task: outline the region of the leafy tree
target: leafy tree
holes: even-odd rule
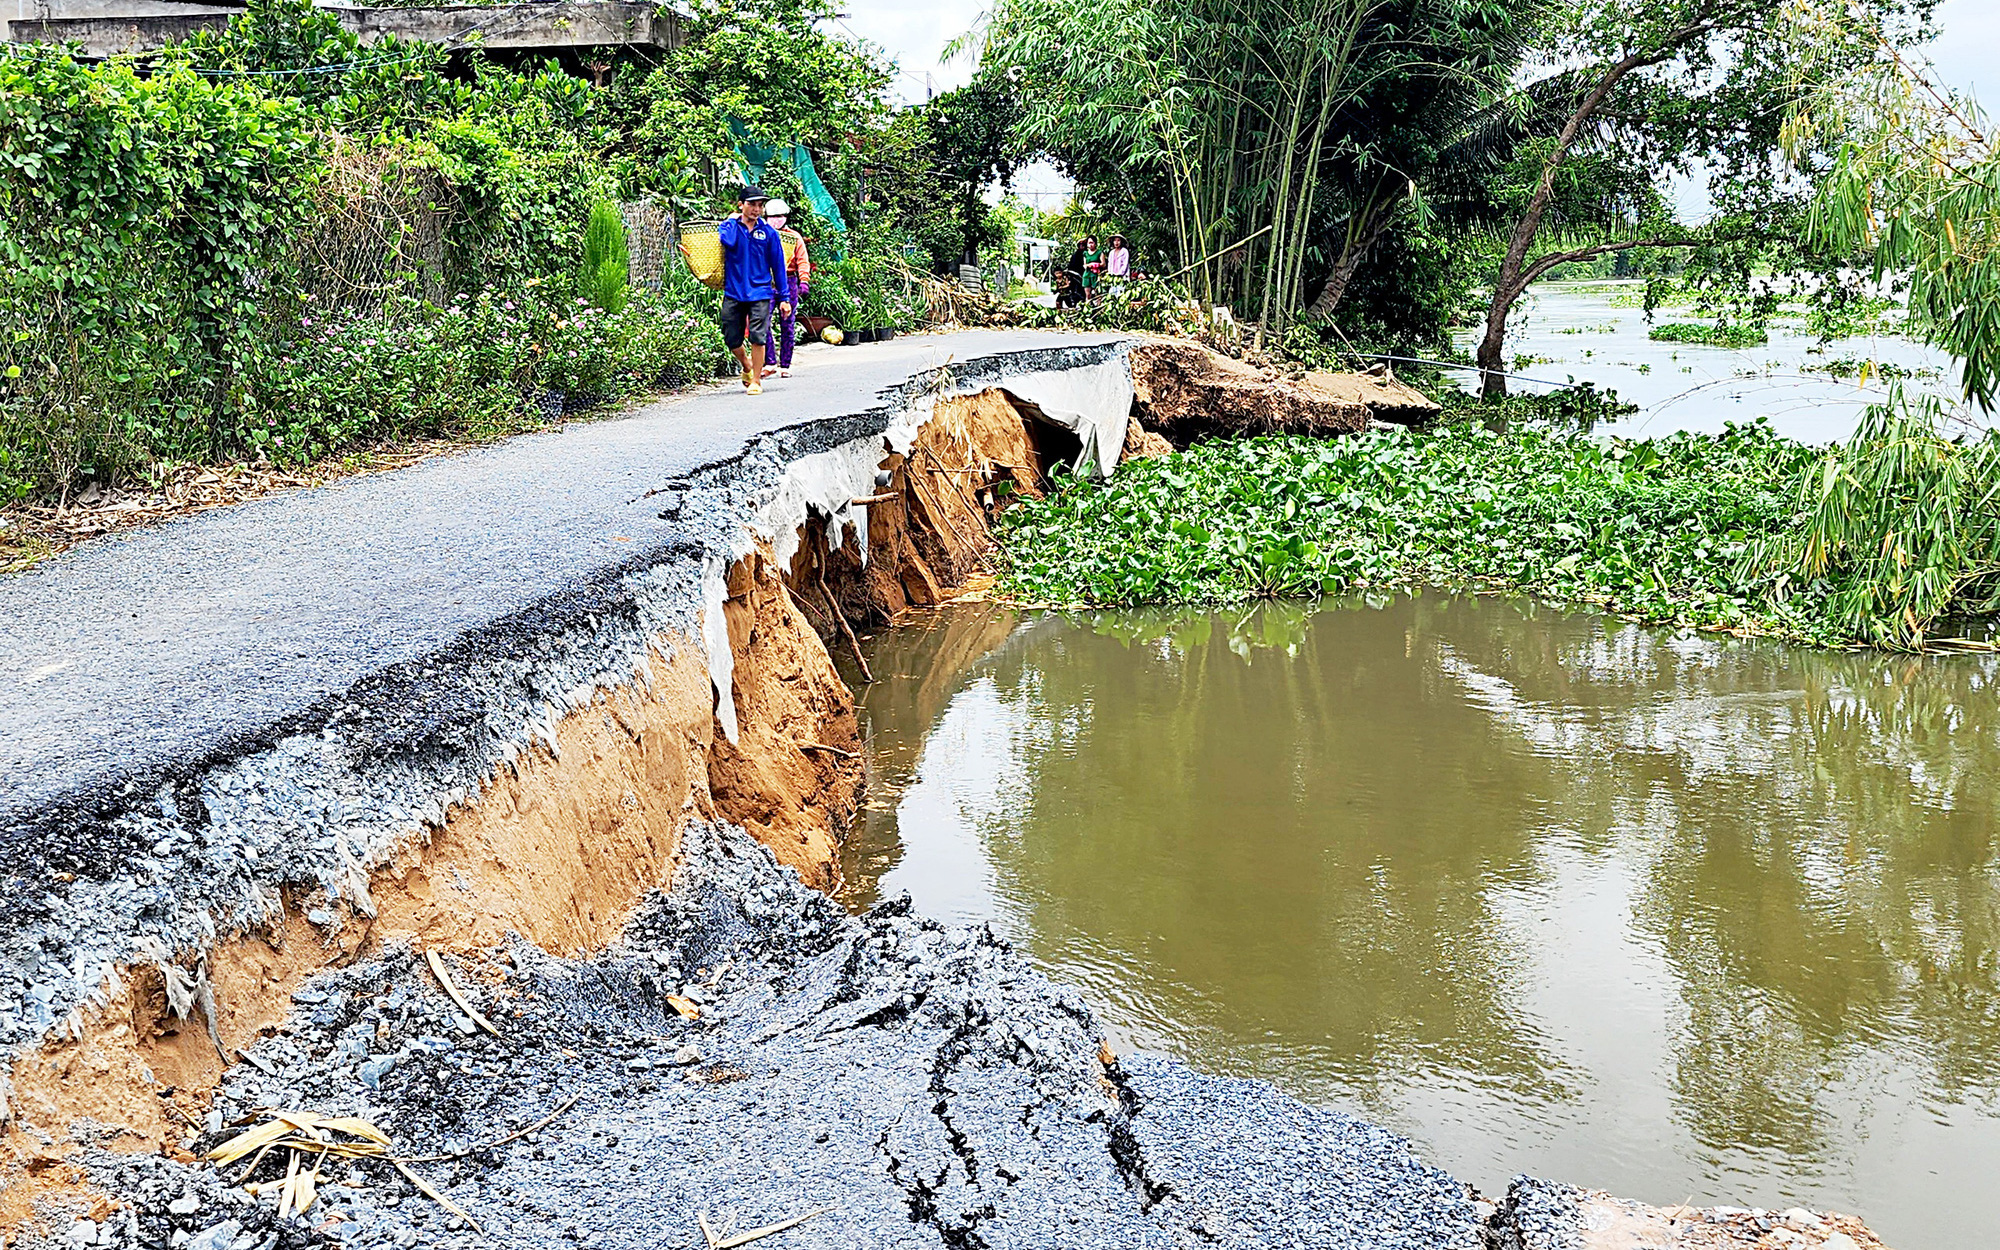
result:
[[[1766,0],[1560,0],[1543,18],[1540,60],[1545,75],[1518,94],[1521,112],[1541,112],[1551,123],[1520,150],[1533,176],[1520,188],[1477,354],[1487,395],[1505,394],[1504,339],[1507,314],[1529,285],[1559,265],[1641,247],[1690,247],[1778,238],[1796,217],[1804,191],[1797,174],[1779,160],[1783,119],[1813,85],[1798,74],[1785,9]],[[1646,191],[1668,172],[1692,173],[1705,165],[1719,191],[1717,219],[1698,231],[1676,224],[1662,195]],[[1895,22],[1909,39],[1921,33],[1935,0],[1855,0],[1884,26]],[[1578,189],[1601,207],[1597,220],[1570,231],[1554,210]],[[1836,73],[1839,67],[1821,60],[1815,73]]]
[[[1831,146],[1835,160],[1807,222],[1812,239],[1841,254],[1866,256],[1878,282],[1900,277],[1907,284],[1912,327],[1963,360],[1965,397],[1990,412],[2000,391],[2000,138],[1975,101],[1940,85],[1877,28],[1855,29],[1850,21],[1811,23],[1801,43],[1820,52],[1847,44],[1859,66],[1823,86],[1787,129],[1788,150],[1798,159]]]
[[[1328,317],[1340,306],[1349,286],[1379,244],[1404,231],[1418,252],[1446,226],[1486,225],[1479,200],[1466,192],[1482,184],[1505,159],[1508,117],[1491,109],[1492,101],[1506,94],[1535,27],[1536,4],[1501,5],[1484,0],[1386,0],[1369,11],[1364,36],[1368,70],[1335,114],[1320,168],[1329,207],[1311,241],[1325,265],[1307,316]],[[1407,259],[1411,247],[1396,247]]]
[[[854,154],[836,174],[843,188],[859,198],[865,181],[866,198],[893,229],[908,236],[936,272],[951,273],[979,249],[1004,239],[1007,227],[984,198],[986,187],[1009,178],[1017,164],[1012,154],[1011,127],[1020,105],[1011,92],[977,84],[945,93],[925,104],[898,111],[886,126],[870,135],[857,137]]]
[[[6,348],[27,356],[7,363],[69,386],[156,399],[152,362],[200,381],[201,394],[184,397],[200,414],[185,451],[213,455],[223,442],[223,420],[242,362],[256,351],[262,331],[258,290],[291,274],[286,235],[314,178],[306,119],[291,102],[265,98],[240,81],[205,78],[177,65],[141,78],[128,64],[93,69],[38,47],[0,53],[0,268],[0,322],[20,337]]]
[[[1964,398],[1990,413],[2000,390],[2000,142],[1974,101],[1942,87],[1909,60],[1882,26],[1838,10],[1803,23],[1797,42],[1804,75],[1835,68],[1786,128],[1787,149],[1799,161],[1829,151],[1833,162],[1806,222],[1810,240],[1837,254],[1866,256],[1878,282],[1898,277],[1908,285],[1910,328],[1960,358]],[[1832,584],[1831,606],[1846,629],[1881,645],[1918,649],[1939,620],[1949,615],[1988,616],[2000,610],[2000,438],[1990,430],[1966,437],[1949,428],[1945,408],[1935,395],[1907,396],[1897,383],[1885,403],[1871,407],[1850,443],[1832,447],[1798,485],[1798,503],[1807,522],[1768,550],[1766,560],[1787,575]]]
[[[1226,299],[1276,328],[1301,305],[1309,263],[1307,241],[1320,208],[1319,164],[1336,112],[1352,90],[1351,71],[1367,58],[1369,0],[1116,0],[1084,7],[1053,0],[1001,0],[983,34],[982,73],[1010,83],[1025,105],[1015,133],[1024,152],[1050,155],[1123,216],[1159,221],[1171,255],[1210,301]]]
[[[839,13],[831,0],[778,0],[754,5],[744,0],[694,0],[687,17],[685,42],[635,87],[620,90],[619,108],[633,117],[628,125],[639,178],[647,185],[671,185],[691,171],[702,170],[712,188],[735,164],[735,122],[751,137],[768,144],[801,144],[817,154],[842,152],[852,136],[878,129],[890,112],[883,93],[889,78],[888,65],[876,49],[836,37],[824,28]]]

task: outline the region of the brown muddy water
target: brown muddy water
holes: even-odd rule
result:
[[[1679,635],[1516,601],[1435,596],[1236,612],[1062,616],[963,607],[874,638],[864,712],[871,770],[868,811],[845,851],[853,907],[907,890],[929,915],[992,924],[1094,1003],[1120,1047],[1171,1053],[1218,1072],[1266,1077],[1304,1099],[1358,1111],[1414,1137],[1435,1161],[1493,1194],[1517,1171],[1545,1175],[1651,1201],[1832,1208],[1861,1214],[1898,1250],[1991,1245],[2000,1135],[2000,666],[1992,657],[1916,660]]]

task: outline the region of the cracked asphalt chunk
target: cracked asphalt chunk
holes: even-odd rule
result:
[[[318,976],[284,1035],[257,1043],[259,1058],[226,1072],[203,1149],[258,1107],[285,1106],[369,1117],[408,1155],[447,1155],[412,1166],[486,1230],[483,1238],[374,1159],[332,1168],[309,1220],[285,1226],[282,1244],[356,1247],[704,1247],[698,1215],[724,1237],[823,1207],[832,1208],[758,1245],[794,1247],[1118,1250],[1202,1246],[1471,1250],[1482,1231],[1464,1186],[1416,1159],[1402,1139],[1353,1118],[1306,1108],[1259,1082],[1208,1078],[1170,1061],[1130,1057],[1107,1072],[1090,1010],[984,928],[946,928],[894,904],[851,918],[735,827],[692,825],[673,889],[649,898],[618,947],[595,959],[563,960],[521,946],[463,979],[474,1004],[504,1022],[501,1039],[454,1031],[456,1009],[409,950]],[[206,1168],[99,1152],[85,1160],[95,1182],[130,1201],[128,1245],[170,1247],[231,1220],[262,1231],[243,1195]],[[698,1020],[684,1020],[666,1000],[693,988],[708,1003]],[[541,1130],[492,1145],[555,1114]]]

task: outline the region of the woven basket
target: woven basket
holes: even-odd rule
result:
[[[709,221],[683,224],[680,231],[680,249],[694,275],[706,285],[714,289],[721,289],[723,285],[723,254],[718,233],[721,222]],[[787,228],[780,230],[788,267],[796,264],[803,241],[796,231]]]
[[[692,273],[704,284],[716,290],[723,287],[723,255],[718,232],[720,223],[715,221],[684,223],[680,230],[680,249]]]

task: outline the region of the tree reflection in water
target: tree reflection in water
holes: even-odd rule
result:
[[[1984,1213],[1955,1185],[2000,1166],[2000,1021],[1995,952],[2000,706],[1992,657],[1919,660],[1677,636],[1517,601],[1429,596],[1333,606],[1269,605],[1244,613],[1013,617],[978,609],[877,639],[875,669],[900,674],[867,693],[876,775],[868,822],[849,848],[855,900],[906,888],[964,919],[993,919],[1096,1001],[1123,1038],[1225,1070],[1268,1075],[1307,1097],[1358,1105],[1422,1139],[1441,1162],[1485,1186],[1528,1168],[1671,1203],[1686,1197],[1858,1208],[1907,1247],[1955,1244]],[[952,880],[977,863],[979,890]]]

